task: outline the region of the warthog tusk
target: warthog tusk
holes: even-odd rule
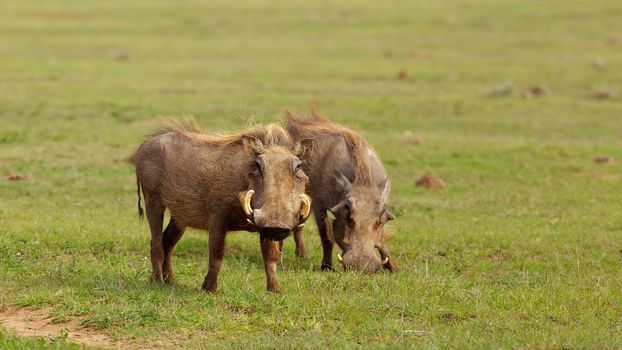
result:
[[[343,263],[343,259],[341,255],[338,253],[337,256],[338,260]]]
[[[311,209],[311,198],[307,195],[303,193],[303,194],[298,195],[302,201],[301,215],[301,219],[304,221],[305,220],[309,217]]]
[[[389,259],[388,257],[385,257],[382,263],[382,265],[384,265],[388,263]]]
[[[254,193],[254,190],[249,190],[245,192],[241,192],[238,196],[239,199],[242,205],[242,207],[245,213],[248,217],[252,217],[253,211],[251,204],[251,200]]]

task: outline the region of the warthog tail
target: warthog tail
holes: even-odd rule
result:
[[[137,174],[136,180],[137,182],[137,192],[138,200],[137,207],[139,218],[139,222],[141,222],[144,216],[144,210],[141,205],[141,186],[140,181]]]

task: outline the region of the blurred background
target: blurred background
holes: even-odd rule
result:
[[[472,347],[620,346],[619,254],[622,139],[622,3],[618,1],[453,0],[425,1],[64,1],[0,1],[0,254],[6,257],[0,270],[0,303],[53,306],[56,317],[84,316],[87,324],[119,337],[152,337],[182,333],[176,343],[199,347],[201,335],[215,335],[221,346],[276,346],[284,343],[329,346],[341,340],[348,344],[387,344]],[[313,224],[306,230],[311,261],[298,262],[288,239],[279,277],[288,296],[286,301],[262,294],[264,279],[256,239],[240,234],[231,236],[222,275],[223,294],[212,299],[193,290],[200,285],[206,269],[207,237],[195,231],[186,234],[175,252],[180,290],[148,289],[148,228],[136,220],[134,170],[125,160],[144,137],[160,127],[159,116],[194,116],[205,129],[223,132],[239,130],[252,115],[260,122],[280,121],[285,107],[303,116],[314,105],[326,116],[361,132],[377,150],[393,180],[390,206],[398,217],[392,229],[390,246],[403,273],[365,278],[345,273],[319,274],[320,244]],[[430,190],[415,184],[426,173],[442,181],[442,189]]]

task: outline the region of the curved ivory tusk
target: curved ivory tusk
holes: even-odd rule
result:
[[[389,260],[388,256],[387,258],[386,256],[382,262],[383,265],[387,264]]]
[[[311,211],[311,198],[307,195],[303,193],[303,194],[298,195],[302,201],[301,216],[302,221],[306,220],[309,216]]]
[[[343,259],[341,255],[338,253],[337,256],[338,260],[343,263]]]
[[[248,217],[252,217],[253,211],[251,204],[251,200],[254,193],[254,190],[249,190],[242,194],[241,192],[240,195],[240,199],[242,206],[243,209],[245,213]]]

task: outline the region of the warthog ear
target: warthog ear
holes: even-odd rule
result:
[[[337,185],[345,192],[349,192],[352,186],[352,185],[349,179],[342,173],[338,171],[337,171],[336,175],[336,179]]]
[[[263,142],[255,137],[247,135],[242,135],[241,138],[243,144],[246,152],[251,155],[256,155],[263,154],[264,152]]]
[[[386,220],[389,221],[394,220],[396,218],[394,214],[393,214],[387,210],[386,212],[385,210]]]
[[[347,199],[342,201],[333,207],[328,210],[327,213],[331,213],[332,215],[328,214],[328,216],[332,219],[334,219],[336,214],[338,214],[343,217],[347,217],[349,218],[351,213],[351,209],[350,204]]]
[[[314,146],[314,140],[310,138],[305,138],[295,143],[294,148],[294,153],[299,159],[303,160],[307,159],[311,156]]]

